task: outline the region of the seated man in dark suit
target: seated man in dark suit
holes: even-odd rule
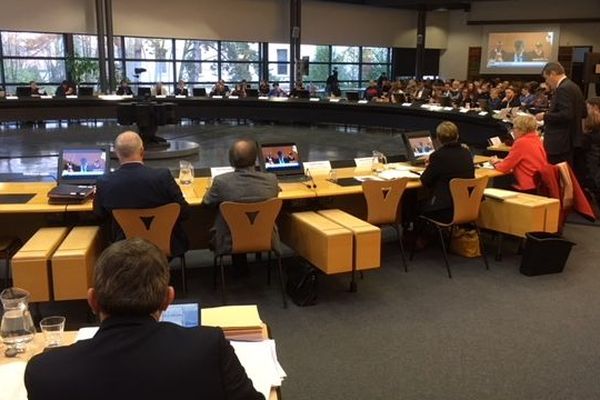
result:
[[[75,86],[65,79],[64,81],[62,81],[61,85],[57,87],[55,94],[55,96],[59,97],[63,97],[72,95],[76,95],[76,91]]]
[[[430,189],[431,194],[423,209],[423,214],[439,222],[451,222],[453,218],[454,207],[449,186],[450,181],[455,178],[474,178],[474,167],[472,155],[469,150],[458,142],[459,135],[457,126],[453,123],[447,121],[441,123],[436,129],[437,138],[442,146],[431,154],[428,159],[427,166],[420,179],[424,187]]]
[[[214,178],[212,185],[203,198],[203,204],[216,207],[224,201],[249,202],[263,201],[278,196],[279,189],[277,179],[274,174],[255,171],[255,165],[257,158],[258,149],[255,141],[248,139],[239,139],[234,142],[229,151],[229,159],[231,166],[235,168],[235,171],[223,174]],[[220,214],[218,214],[211,232],[211,243],[217,251],[227,252],[231,250],[232,243],[230,234],[227,224]],[[243,263],[243,260],[238,259],[233,262],[239,266],[238,262]]]
[[[161,250],[143,239],[136,238],[115,243],[103,252],[95,267],[93,288],[88,289],[88,303],[101,320],[100,328],[93,338],[37,355],[29,361],[24,375],[29,400],[48,400],[161,399],[264,399],[262,395],[256,391],[221,329],[209,327],[184,328],[169,322],[158,322],[161,314],[174,299],[174,289],[169,286],[169,265]]]
[[[107,176],[98,179],[96,194],[94,201],[94,213],[102,219],[107,220],[111,217],[112,209],[133,209],[152,208],[171,203],[178,203],[182,207],[179,219],[173,230],[171,241],[172,256],[182,255],[188,248],[188,239],[179,221],[187,217],[188,205],[182,194],[181,190],[168,169],[164,168],[158,169],[148,167],[143,164],[144,149],[142,140],[138,134],[131,131],[122,133],[116,138],[114,147],[120,164],[120,168]],[[112,240],[120,240],[124,238],[124,234],[116,222],[112,221]]]
[[[125,95],[132,96],[133,94],[131,87],[130,88],[129,83],[126,79],[122,79],[119,86],[117,89],[115,94],[123,96]]]

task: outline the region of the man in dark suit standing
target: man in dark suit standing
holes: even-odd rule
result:
[[[144,149],[142,140],[138,134],[131,131],[122,133],[116,138],[114,146],[121,168],[106,176],[98,179],[96,194],[94,201],[94,213],[102,219],[107,220],[112,216],[112,209],[138,209],[158,207],[170,203],[178,203],[181,207],[180,217],[173,230],[171,241],[171,251],[173,256],[182,255],[188,248],[188,239],[179,221],[187,217],[188,205],[182,194],[181,190],[168,169],[164,168],[151,168],[144,165],[143,160]],[[112,240],[118,240],[124,239],[124,235],[117,223],[113,219],[112,224]]]
[[[255,171],[258,149],[255,141],[248,139],[238,139],[231,145],[229,152],[229,160],[231,165],[236,170],[218,176],[213,179],[212,185],[203,198],[203,204],[214,207],[225,201],[248,202],[262,201],[278,196],[279,189],[277,179],[274,174]],[[211,230],[211,243],[217,251],[226,253],[231,250],[232,245],[230,232],[225,221],[219,213]],[[235,264],[239,263],[234,259]]]
[[[221,329],[208,327],[184,328],[169,322],[158,322],[161,314],[173,300],[175,295],[174,288],[169,286],[169,264],[160,249],[143,239],[136,238],[115,243],[103,252],[95,267],[93,288],[88,290],[88,303],[101,322],[100,328],[92,339],[80,341],[72,345],[41,353],[30,360],[25,370],[25,383],[29,400],[66,400],[143,399],[147,400],[178,399],[245,400],[265,399],[256,391]]]
[[[544,147],[548,156],[548,161],[554,165],[566,161],[573,167],[576,173],[579,162],[573,159],[578,157],[577,152],[582,146],[582,121],[587,115],[583,95],[579,87],[566,77],[564,68],[558,62],[549,62],[543,69],[542,74],[549,88],[554,91],[549,110],[535,115],[538,121],[544,121]]]

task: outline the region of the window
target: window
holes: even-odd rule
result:
[[[176,60],[189,61],[216,61],[218,58],[218,42],[216,41],[183,40],[176,40],[175,51]]]
[[[134,82],[152,83],[161,82],[166,84],[173,83],[173,62],[142,61],[134,61],[126,60],[126,73],[127,77],[132,78]],[[136,68],[140,72],[136,74]],[[140,69],[146,69],[142,73]]]
[[[340,63],[344,62],[355,63],[359,62],[359,47],[337,46],[332,46],[332,62],[336,62]]]
[[[169,60],[173,58],[172,39],[154,38],[147,38],[125,37],[125,58],[130,59],[157,60]]]
[[[197,83],[201,82],[214,83],[218,80],[218,63],[214,62],[176,62],[177,81],[181,79],[187,82]]]
[[[23,32],[1,32],[3,55],[5,57],[28,57],[32,58],[37,57],[59,58],[65,56],[64,43],[64,37],[60,34],[32,33]]]

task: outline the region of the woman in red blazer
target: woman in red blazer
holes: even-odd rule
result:
[[[532,193],[536,192],[538,176],[540,172],[547,164],[547,157],[541,140],[537,132],[537,123],[534,116],[517,116],[513,121],[513,129],[515,140],[513,145],[508,155],[504,160],[500,160],[495,156],[491,158],[490,162],[496,169],[504,173],[508,173],[512,172],[516,181],[514,188],[519,191]]]

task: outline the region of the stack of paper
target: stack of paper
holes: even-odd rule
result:
[[[388,169],[383,171],[379,173],[378,174],[379,177],[385,180],[390,180],[404,178],[415,179],[419,179],[420,177],[419,175],[410,171],[406,170],[392,170]]]
[[[258,342],[242,342],[232,341],[230,342],[237,356],[244,368],[248,376],[252,381],[254,388],[265,396],[265,399],[269,399],[271,388],[281,386],[283,379],[287,376],[285,372],[278,361],[275,344],[274,340],[266,340]]]
[[[0,366],[0,389],[0,400],[23,400],[27,399],[27,392],[24,383],[24,374],[26,366],[26,361],[14,361]]]
[[[514,197],[518,196],[519,193],[517,192],[507,190],[491,188],[488,188],[484,189],[484,195],[487,197],[503,201],[503,200]]]
[[[201,321],[203,326],[211,326],[223,328],[226,338],[232,340],[236,340],[259,341],[263,339],[263,323],[259,315],[258,310],[256,305],[244,305],[240,306],[227,306],[202,309]]]

